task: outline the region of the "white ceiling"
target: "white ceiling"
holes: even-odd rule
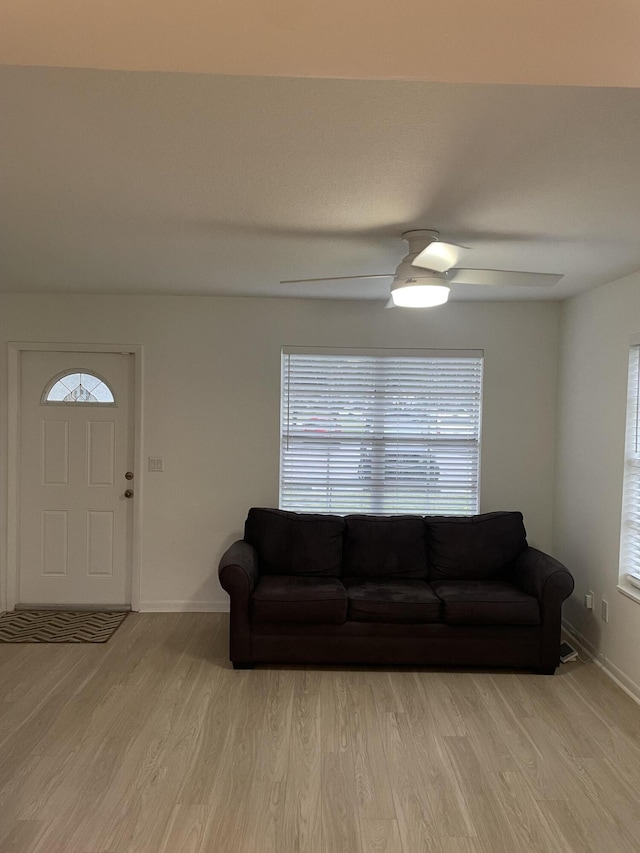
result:
[[[278,284],[281,279],[392,272],[405,252],[399,234],[410,228],[438,228],[443,239],[469,246],[463,266],[565,273],[554,289],[457,287],[453,299],[561,298],[640,269],[640,94],[638,90],[303,79],[6,67],[0,71],[0,164],[0,289],[9,292],[169,293],[368,298],[385,298],[389,284],[376,282],[296,286]]]

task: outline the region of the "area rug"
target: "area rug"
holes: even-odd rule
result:
[[[0,642],[6,643],[106,643],[128,615],[128,611],[108,612],[84,611],[38,611],[19,611],[7,613],[0,616]]]

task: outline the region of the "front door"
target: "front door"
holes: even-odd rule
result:
[[[120,353],[22,351],[21,362],[20,435],[20,515],[18,603],[22,605],[125,606],[131,603],[131,542],[133,489],[133,426],[134,355]]]

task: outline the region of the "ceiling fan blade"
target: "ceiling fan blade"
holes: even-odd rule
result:
[[[474,269],[455,269],[450,271],[447,277],[450,282],[456,284],[484,285],[489,286],[504,286],[549,287],[556,285],[563,276],[560,274],[538,273],[502,270]]]
[[[452,268],[458,262],[462,247],[453,244],[437,241],[433,241],[412,261],[412,265],[438,272],[445,272]]]
[[[387,274],[357,275],[352,276],[330,277],[312,278],[296,280],[282,280],[279,284],[298,284],[324,282],[335,282],[351,280],[385,279],[383,278],[393,279],[395,273],[391,273]]]

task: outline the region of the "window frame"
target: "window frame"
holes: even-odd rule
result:
[[[629,552],[632,548],[640,555],[640,498],[637,489],[640,478],[640,336],[635,336],[631,339],[628,354],[627,393],[626,404],[623,473],[618,577],[617,589],[624,595],[640,603],[640,589],[630,582],[627,575],[632,574],[640,580],[640,558],[635,560],[636,567],[629,564]]]
[[[484,377],[484,349],[406,349],[306,347],[283,347],[281,361],[279,508],[290,511],[345,515],[351,513],[364,513],[386,515],[408,514],[425,515],[473,515],[480,512],[482,427],[482,401]],[[372,444],[371,463],[384,471],[381,489],[376,490],[373,476],[363,477],[369,487],[364,504],[357,507],[353,506],[358,497],[357,490],[336,500],[338,505],[331,507],[331,482],[341,482],[327,478],[324,483],[325,495],[317,503],[324,502],[326,507],[302,506],[291,493],[293,477],[285,477],[286,447],[292,433],[287,431],[296,414],[285,410],[286,403],[290,406],[291,380],[287,373],[291,363],[290,358],[297,356],[373,357],[377,359],[426,359],[431,370],[438,369],[434,362],[452,360],[476,362],[470,369],[478,375],[471,399],[476,410],[473,414],[465,413],[474,426],[472,439],[457,434],[457,425],[451,433],[428,441],[426,428],[414,439],[405,435],[402,417],[396,419],[398,433],[387,433],[386,428],[374,430],[373,420],[379,416],[394,421],[393,413],[372,406],[368,414],[372,420],[362,432],[345,436],[348,443],[362,455],[366,445]],[[406,444],[406,456],[412,456],[415,445],[420,467],[426,464],[425,478],[429,478],[428,468],[439,470],[437,448],[444,449],[445,457],[455,448],[454,455],[465,445],[472,448],[473,461],[468,468],[472,475],[474,492],[468,493],[473,505],[463,510],[455,507],[455,487],[448,507],[445,503],[438,508],[423,506],[389,508],[392,503],[401,504],[411,500],[410,483],[423,490],[429,479],[414,480],[414,471],[408,472],[408,481],[395,480],[398,490],[385,495],[385,486],[394,484],[395,465],[402,465],[402,451]],[[384,370],[379,385],[367,387],[366,393],[386,395],[391,387]],[[439,489],[433,488],[424,492],[425,503],[432,502]],[[378,369],[372,361],[366,372],[373,373]],[[426,392],[420,402],[424,412]],[[440,408],[433,416],[443,417]],[[341,473],[339,463],[333,475]],[[448,468],[445,472],[449,478],[453,469]],[[375,447],[382,451],[375,457]],[[321,415],[321,404],[315,414]],[[438,398],[438,405],[442,407],[442,398]],[[321,422],[318,431],[323,431]]]

